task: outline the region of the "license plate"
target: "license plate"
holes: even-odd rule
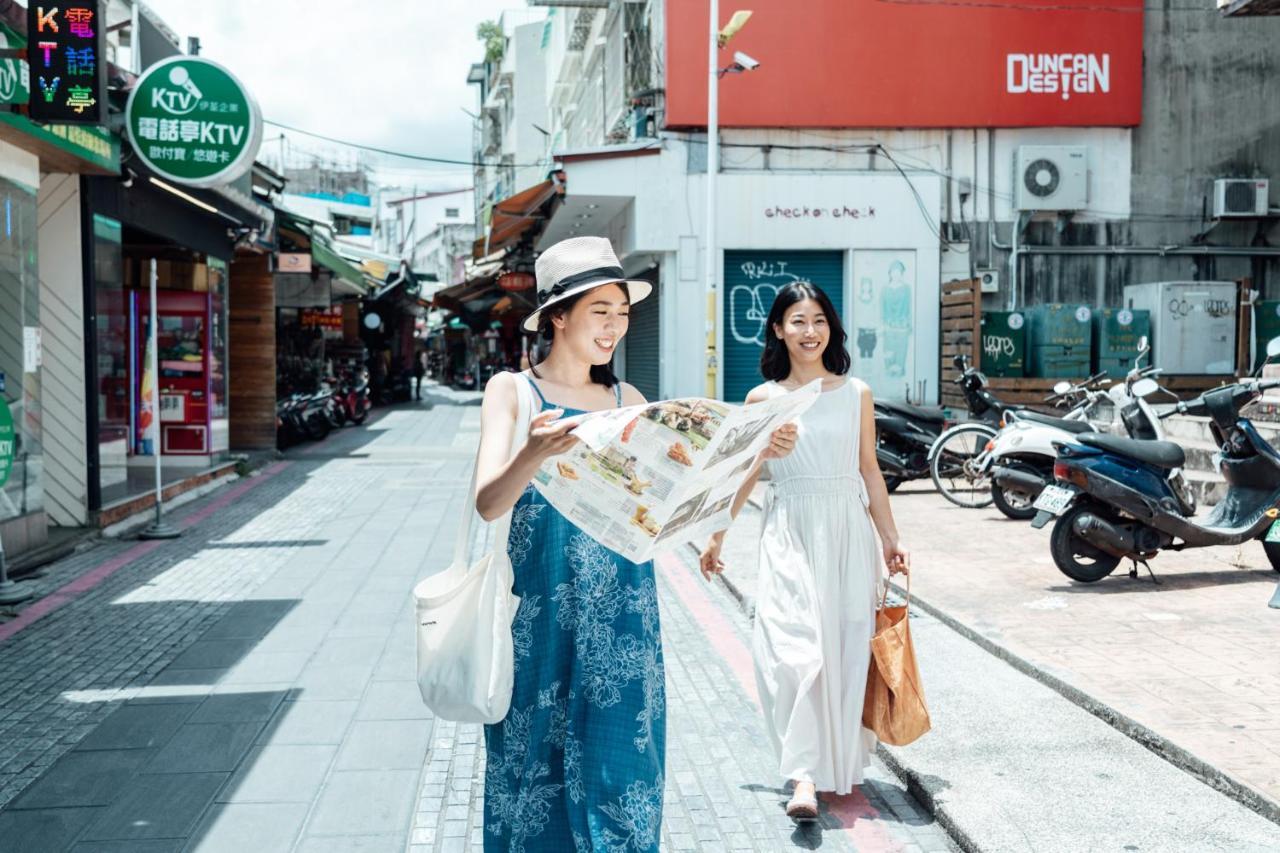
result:
[[[1280,543],[1280,519],[1277,519],[1271,526],[1269,531],[1265,539],[1266,542],[1271,543]]]
[[[1051,513],[1055,515],[1061,515],[1071,504],[1075,496],[1076,492],[1070,489],[1050,485],[1045,487],[1035,501],[1033,505],[1035,509]]]

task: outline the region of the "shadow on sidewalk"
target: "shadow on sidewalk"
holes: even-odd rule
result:
[[[1045,587],[1048,591],[1057,593],[1103,595],[1126,595],[1178,590],[1191,590],[1209,587],[1255,583],[1274,584],[1280,576],[1275,570],[1243,568],[1230,568],[1212,571],[1161,573],[1157,565],[1152,565],[1159,583],[1154,583],[1144,567],[1139,566],[1139,575],[1135,578],[1127,577],[1128,569],[1121,566],[1109,577],[1098,582],[1088,584],[1071,582]]]
[[[57,852],[84,842],[128,850],[194,849],[212,832],[225,842],[228,810],[236,811],[230,823],[259,849],[288,849],[306,817],[298,766],[273,763],[264,778],[259,762],[270,738],[281,731],[301,732],[302,753],[311,731],[326,724],[293,700],[328,697],[334,684],[357,675],[342,657],[344,646],[370,647],[359,630],[359,619],[323,623],[306,610],[301,553],[330,545],[330,538],[253,537],[250,526],[285,503],[329,461],[302,456],[232,501],[189,522],[182,538],[158,544],[117,541],[56,564],[39,596],[16,613],[38,606],[41,615],[0,642],[0,735],[6,745],[0,764],[0,848]],[[298,568],[298,594],[242,601],[236,578],[249,590],[289,570],[291,560]],[[362,618],[358,599],[365,596],[369,609],[408,595],[408,587],[363,589],[356,585],[344,612]],[[347,456],[378,438],[376,423],[342,433],[335,449]],[[179,525],[219,498],[218,492],[174,511],[168,518]],[[240,788],[250,782],[271,806],[246,802]],[[344,511],[332,521],[347,527],[359,523],[345,504],[334,503]],[[246,554],[228,564],[228,550]],[[323,752],[338,750],[327,736]],[[320,790],[317,777],[306,802]]]

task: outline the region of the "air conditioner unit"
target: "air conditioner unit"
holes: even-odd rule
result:
[[[1213,218],[1252,217],[1266,216],[1268,212],[1269,181],[1265,179],[1218,179],[1214,180]]]
[[[1023,211],[1067,211],[1085,209],[1088,199],[1088,152],[1085,146],[1019,146],[1014,156],[1014,208]]]
[[[999,270],[993,269],[977,269],[976,274],[981,286],[979,292],[986,293],[998,293],[1000,285],[1000,277]]]

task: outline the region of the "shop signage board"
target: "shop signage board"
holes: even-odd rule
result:
[[[35,121],[68,124],[104,124],[107,113],[105,35],[106,27],[98,0],[56,0],[50,4],[32,1],[28,4],[27,27],[27,44],[30,79],[28,102],[30,118]]]
[[[0,487],[4,486],[8,481],[12,468],[16,451],[16,439],[14,421],[7,401],[0,396]]]
[[[277,269],[281,272],[308,273],[312,272],[312,259],[310,253],[278,253],[277,258]]]
[[[341,306],[335,306],[328,309],[313,309],[305,308],[300,311],[299,322],[302,328],[320,328],[340,331],[343,327],[343,316]]]
[[[262,121],[259,108],[245,87],[224,67],[201,57],[177,56],[158,63],[147,69],[137,82],[126,104],[126,130],[133,148],[148,167],[163,178],[188,186],[209,187],[228,184],[248,172],[261,145]]]
[[[1136,126],[1141,122],[1144,0],[1033,0],[982,2],[884,2],[880,0],[753,0],[751,22],[734,36],[733,47],[761,62],[758,70],[726,78],[720,83],[719,120],[726,127],[987,127]],[[706,126],[708,0],[687,0],[667,4],[666,120],[669,127]],[[733,50],[722,51],[722,65],[729,65]],[[725,21],[733,8],[721,5]]]
[[[0,124],[16,128],[27,136],[58,149],[96,167],[103,172],[118,173],[120,156],[119,137],[101,127],[85,124],[37,124],[26,117],[15,113],[0,112]],[[27,105],[30,97],[30,68],[28,64],[16,59],[0,59],[0,104]],[[25,38],[0,23],[0,47],[26,47]],[[19,138],[5,137],[6,141],[22,144]]]

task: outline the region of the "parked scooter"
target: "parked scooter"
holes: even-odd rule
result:
[[[1045,486],[1053,482],[1053,467],[1056,457],[1055,442],[1070,441],[1074,435],[1095,431],[1088,418],[1097,403],[1108,396],[1100,389],[1108,381],[1103,372],[1078,383],[1059,382],[1045,403],[1070,407],[1064,417],[1047,415],[1027,409],[1007,413],[1004,427],[987,443],[981,469],[990,473],[992,499],[998,510],[1011,519],[1028,520],[1035,517],[1034,501]]]
[[[945,430],[952,425],[941,407],[924,407],[878,399],[875,404],[875,418],[877,433],[877,457],[889,491],[895,490],[902,482],[931,476],[931,461]],[[986,424],[984,435],[994,435],[995,427],[1006,407],[987,387],[986,376],[968,364],[967,358],[961,354],[954,357],[953,364],[961,373],[955,380],[965,398],[970,419]],[[957,459],[948,459],[948,463],[961,464]]]
[[[1227,494],[1200,523],[1191,518],[1195,509],[1175,473],[1185,462],[1184,448],[1173,442],[1136,440],[1089,432],[1061,445],[1054,471],[1058,483],[1045,488],[1035,503],[1038,513],[1033,526],[1042,527],[1056,517],[1051,539],[1053,561],[1066,576],[1081,582],[1095,582],[1109,575],[1124,558],[1134,561],[1130,574],[1136,577],[1139,562],[1145,565],[1161,551],[1234,544],[1260,539],[1273,568],[1280,572],[1280,450],[1263,439],[1250,420],[1239,413],[1266,390],[1280,387],[1280,379],[1254,379],[1210,390],[1190,401],[1179,403],[1169,412],[1210,417],[1213,436],[1220,447],[1221,473],[1228,486]],[[1280,337],[1267,345],[1268,360],[1280,357]]]
[[[336,397],[344,412],[345,420],[355,425],[360,425],[365,421],[372,406],[369,387],[367,370],[362,368],[355,376],[350,372],[345,372],[337,383]]]

